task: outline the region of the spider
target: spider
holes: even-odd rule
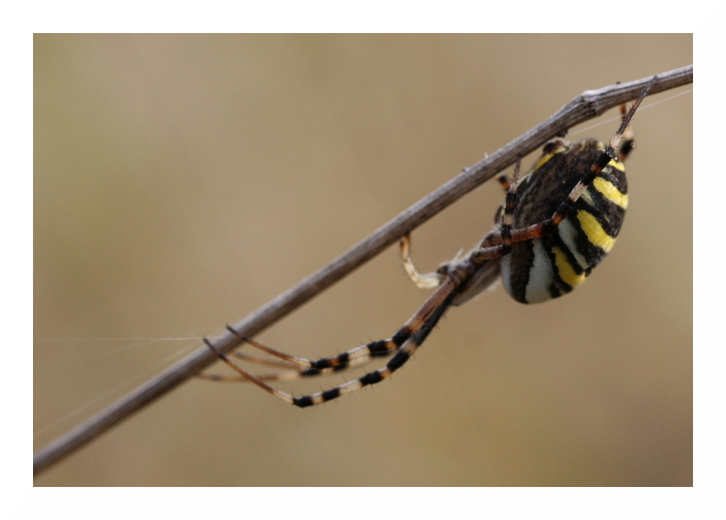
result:
[[[363,387],[381,382],[402,367],[424,341],[449,307],[463,304],[482,291],[500,277],[508,294],[521,303],[538,303],[562,296],[581,284],[612,248],[621,227],[628,200],[624,162],[634,146],[634,136],[629,124],[638,107],[656,81],[656,75],[629,109],[621,105],[621,124],[608,145],[594,139],[571,142],[556,138],[545,145],[541,156],[530,171],[519,179],[521,158],[516,162],[511,179],[503,172],[497,178],[506,192],[505,202],[496,213],[494,228],[468,253],[442,265],[433,273],[419,275],[410,257],[410,235],[404,236],[399,244],[406,273],[419,288],[436,289],[406,323],[389,339],[374,341],[334,356],[312,360],[277,351],[241,334],[228,325],[228,330],[250,345],[278,359],[265,359],[241,353],[235,355],[245,361],[286,369],[282,372],[255,376],[242,369],[204,337],[204,343],[239,376],[200,374],[202,378],[218,381],[250,381],[288,403],[301,407],[321,404]],[[390,357],[385,366],[328,390],[297,398],[266,383],[332,373],[362,365],[377,357]]]

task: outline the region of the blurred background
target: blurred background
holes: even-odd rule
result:
[[[584,90],[637,79],[692,63],[692,35],[36,35],[34,41],[34,440],[35,450],[100,410],[201,344],[198,338],[239,320],[331,260],[441,184],[546,118]],[[628,161],[630,207],[616,248],[579,290],[547,305],[524,306],[511,300],[501,288],[449,312],[410,363],[386,382],[312,409],[298,410],[249,385],[191,380],[35,479],[36,486],[226,485],[245,486],[530,486],[692,486],[692,94],[688,87],[648,97],[633,121],[638,147]],[[258,337],[265,344],[306,357],[330,355],[372,340],[390,337],[427,297],[407,279],[393,247]],[[415,265],[426,272],[484,237],[504,196],[496,183],[488,183],[412,233]],[[571,131],[568,137],[609,139],[618,126],[616,109]],[[340,376],[283,386],[298,395],[341,383]],[[133,341],[152,338],[192,338],[187,340]]]

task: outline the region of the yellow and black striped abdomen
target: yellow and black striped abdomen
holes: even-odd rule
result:
[[[501,276],[506,289],[513,298],[523,303],[537,303],[561,296],[582,283],[596,265],[602,260],[612,247],[621,227],[627,205],[627,184],[623,162],[613,158],[601,171],[578,199],[563,221],[543,237],[513,244],[511,253],[501,258]],[[551,217],[573,188],[596,161],[605,148],[604,144],[596,140],[586,140],[572,143],[558,140],[547,144],[542,155],[533,168],[520,182],[517,188],[518,198],[513,218],[513,229],[540,223]]]

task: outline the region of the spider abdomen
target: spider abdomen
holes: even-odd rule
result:
[[[623,162],[615,158],[610,161],[586,188],[558,226],[551,229],[542,237],[514,243],[509,254],[501,258],[501,272],[503,283],[508,293],[516,300],[523,303],[537,303],[561,296],[581,284],[611,249],[620,230],[627,205],[627,184]],[[545,146],[543,154],[534,167],[521,181],[517,187],[518,200],[513,217],[513,228],[523,228],[549,219],[577,183],[596,161],[605,149],[605,145],[597,140],[591,139],[572,143],[561,140],[552,141]]]

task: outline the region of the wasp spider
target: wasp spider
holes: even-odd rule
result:
[[[250,345],[279,359],[271,360],[238,353],[242,360],[287,370],[274,374],[254,376],[235,364],[205,337],[204,342],[239,376],[200,375],[204,378],[219,381],[250,381],[287,402],[302,407],[324,403],[362,387],[380,382],[404,365],[430,333],[449,306],[462,304],[483,290],[500,276],[508,293],[521,303],[538,303],[566,294],[582,283],[612,248],[621,227],[628,200],[624,161],[634,145],[633,134],[629,127],[630,120],[656,80],[655,76],[629,110],[621,106],[621,125],[607,145],[594,139],[571,142],[559,139],[547,143],[533,168],[519,180],[520,160],[516,164],[511,180],[503,173],[498,179],[507,192],[505,203],[497,212],[494,229],[469,253],[440,266],[436,272],[422,275],[417,272],[409,256],[410,239],[407,235],[400,241],[405,270],[418,287],[435,290],[407,322],[389,339],[375,341],[331,357],[311,360],[277,351],[241,335],[231,327],[226,327]],[[328,374],[364,364],[376,357],[390,357],[385,367],[368,372],[361,377],[326,391],[297,397],[270,386],[268,382]]]

